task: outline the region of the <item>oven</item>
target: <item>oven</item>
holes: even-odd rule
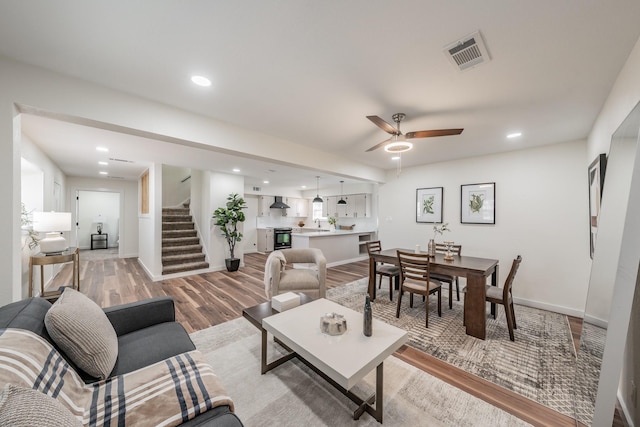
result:
[[[274,228],[274,250],[282,249],[291,248],[291,236],[292,228]]]

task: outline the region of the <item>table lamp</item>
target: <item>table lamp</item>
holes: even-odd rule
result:
[[[67,240],[61,234],[62,231],[71,231],[71,213],[67,212],[33,212],[33,230],[46,233],[46,237],[39,242],[41,252],[47,255],[56,255],[60,254],[68,248]]]
[[[103,226],[104,219],[101,214],[98,214],[93,220],[93,222],[97,224],[96,228],[98,234],[102,234]]]

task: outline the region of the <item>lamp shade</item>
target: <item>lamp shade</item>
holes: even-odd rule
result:
[[[34,212],[33,217],[33,227],[35,231],[43,232],[47,233],[45,238],[39,241],[40,251],[48,255],[53,255],[61,253],[68,248],[66,240],[60,233],[64,231],[71,231],[71,213],[65,212]]]
[[[56,232],[71,231],[71,213],[67,212],[33,212],[33,227],[35,231],[44,232]]]

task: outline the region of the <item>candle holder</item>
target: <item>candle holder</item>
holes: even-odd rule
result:
[[[452,254],[451,249],[454,244],[454,242],[450,241],[445,241],[443,242],[446,246],[446,253],[444,256],[444,260],[448,261],[452,261],[454,259]]]

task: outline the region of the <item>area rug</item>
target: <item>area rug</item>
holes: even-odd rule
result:
[[[456,301],[454,294],[453,309],[448,309],[448,292],[443,289],[442,302],[442,317],[437,316],[437,300],[433,295],[430,299],[429,327],[425,328],[425,307],[421,297],[414,298],[414,308],[409,308],[409,295],[403,297],[400,318],[396,318],[397,292],[393,302],[389,301],[388,291],[382,287],[372,305],[374,317],[408,331],[409,335],[408,345],[482,378],[506,388],[566,415],[574,417],[573,383],[576,365],[575,352],[568,320],[564,315],[515,304],[517,327],[515,331],[515,342],[510,341],[504,309],[498,305],[496,320],[487,315],[486,340],[482,340],[466,335],[463,323],[463,301]],[[354,310],[362,312],[369,279],[362,279],[327,291],[327,298]]]
[[[198,349],[203,352],[234,402],[237,414],[246,427],[275,426],[309,427],[322,426],[378,426],[378,422],[365,412],[357,422],[351,418],[356,405],[295,358],[263,375],[260,374],[261,337],[258,330],[242,317],[192,334],[191,337]],[[525,426],[529,424],[422,371],[392,356],[384,362],[384,377],[383,426],[477,426],[482,425]],[[369,396],[375,389],[375,375],[370,375],[354,389],[358,395]],[[270,340],[270,359],[281,351],[281,347]]]

